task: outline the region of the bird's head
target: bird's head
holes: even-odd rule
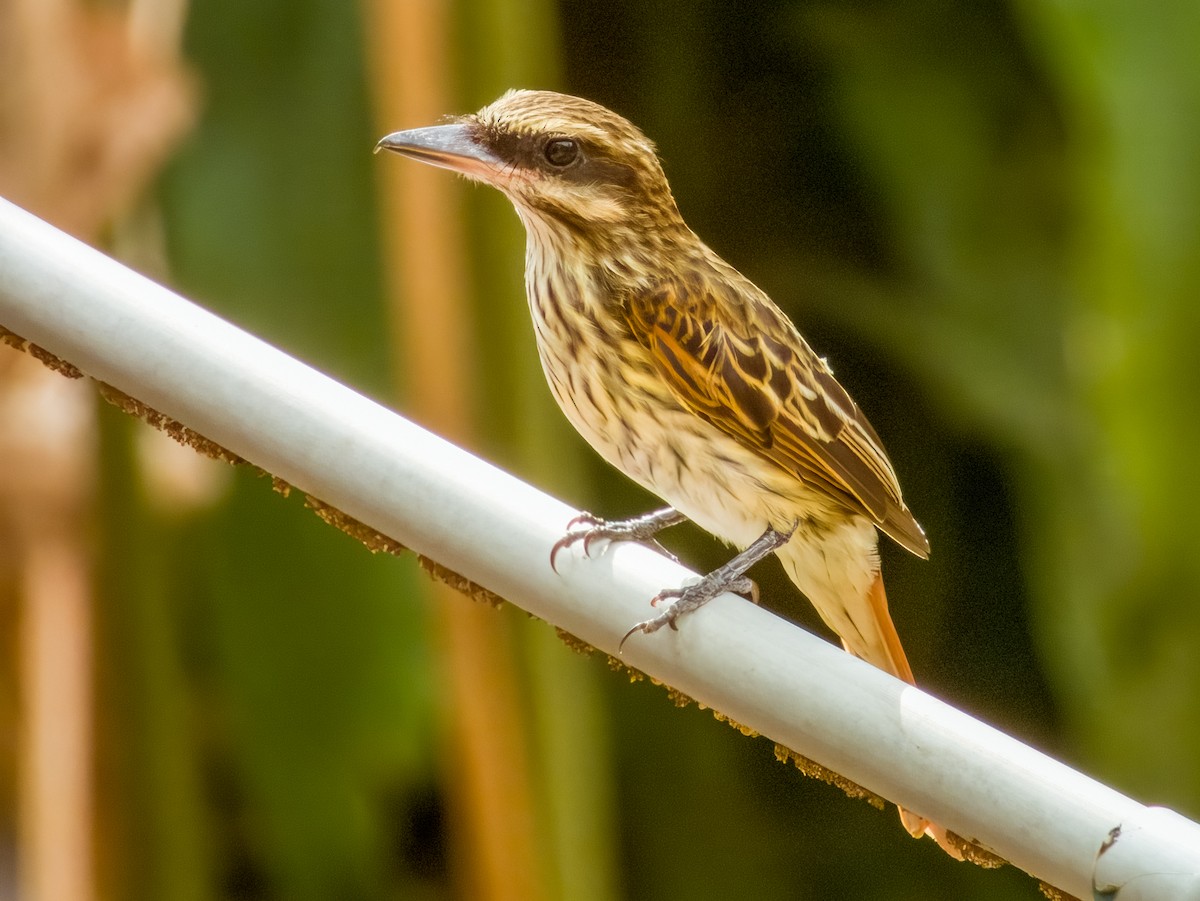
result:
[[[393,133],[382,139],[376,147],[449,169],[497,188],[511,199],[527,224],[590,233],[600,230],[659,229],[682,222],[652,143],[626,119],[591,101],[548,91],[513,90],[478,112],[438,125]]]

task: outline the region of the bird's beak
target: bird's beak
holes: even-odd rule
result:
[[[460,122],[396,132],[388,135],[379,141],[375,148],[375,152],[383,149],[489,182],[502,166],[502,161],[479,143],[473,136],[469,125]]]

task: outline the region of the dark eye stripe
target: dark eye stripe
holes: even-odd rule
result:
[[[509,131],[481,123],[476,138],[505,162],[521,168],[545,170],[547,165],[553,166],[559,177],[584,184],[612,184],[627,190],[634,190],[639,182],[637,167],[617,159],[603,147],[597,147],[573,137]],[[561,141],[574,145],[577,159],[564,165],[554,163],[545,155],[550,145]]]

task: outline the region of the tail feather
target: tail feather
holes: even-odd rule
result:
[[[881,573],[877,573],[867,595],[870,616],[867,622],[854,621],[862,638],[862,643],[848,641],[843,635],[843,645],[850,653],[912,685],[916,684],[912,671],[889,612],[886,594]]]
[[[793,580],[805,591],[823,618],[841,637],[843,646],[849,653],[911,685],[915,685],[914,677],[889,611],[882,575],[876,569],[863,598],[856,603],[846,603],[845,590],[839,591],[828,581],[806,579],[815,569],[805,567],[805,548],[801,545],[788,545],[778,553]],[[961,860],[964,856],[943,827],[901,807],[899,813],[903,826],[913,837],[930,836],[952,857]]]
[[[881,573],[877,573],[867,595],[871,613],[872,627],[856,622],[866,641],[861,647],[853,648],[843,641],[847,650],[864,660],[908,683],[915,686],[915,680],[890,614]],[[904,828],[916,839],[926,835],[934,839],[948,855],[960,860],[964,859],[962,852],[950,839],[944,828],[900,806],[898,812]]]

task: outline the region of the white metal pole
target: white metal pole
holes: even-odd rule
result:
[[[647,616],[646,599],[694,574],[637,545],[618,545],[589,561],[577,551],[561,554],[558,574],[549,567],[549,550],[575,511],[437,437],[0,199],[0,325],[164,413],[262,468],[611,655],[629,625]],[[1081,898],[1200,899],[1200,826],[1167,810],[1146,807],[861,662],[760,607],[726,594],[686,620],[680,630],[632,636],[622,659],[702,703],[994,852],[1049,884]]]

